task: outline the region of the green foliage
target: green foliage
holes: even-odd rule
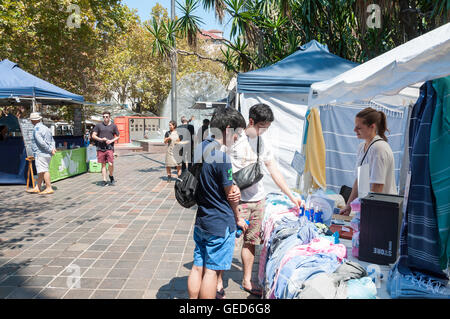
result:
[[[231,27],[230,35],[232,43],[225,41],[226,49],[222,49],[222,60],[227,69],[236,72],[246,71],[277,62],[295,51],[299,45],[314,39],[328,45],[330,52],[352,61],[363,62],[381,54],[413,38],[448,22],[450,17],[450,1],[445,0],[311,0],[203,0],[204,7],[210,9],[214,8],[217,16],[217,12],[224,11],[230,17]],[[369,28],[366,22],[372,12],[367,12],[368,4],[377,4],[381,9],[382,28]],[[191,21],[190,28],[194,28],[193,24],[197,21]]]

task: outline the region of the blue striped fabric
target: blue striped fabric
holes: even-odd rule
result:
[[[431,186],[431,180],[429,166],[429,155],[431,124],[436,104],[436,93],[432,86],[432,82],[428,81],[420,88],[420,96],[415,105],[412,111],[409,130],[409,149],[411,178],[406,213],[403,218],[400,242],[400,253],[402,257],[406,257],[406,262],[409,267],[415,268],[442,276],[439,257],[440,257],[439,237],[437,224],[436,207],[435,201]]]
[[[440,261],[442,270],[450,266],[450,159],[450,76],[433,80],[433,87],[437,94],[437,102],[431,128],[430,145],[430,170],[432,187],[436,200],[436,211],[439,230],[441,253]]]
[[[388,108],[371,103],[360,103],[362,104],[342,105],[327,105],[319,107],[323,134],[326,148],[326,172],[327,188],[332,190],[338,194],[342,185],[346,185],[352,187],[356,177],[356,160],[358,145],[363,141],[358,139],[354,131],[354,122],[356,114],[363,109],[367,107],[371,107],[384,112],[387,117],[387,124],[390,131],[386,133],[389,145],[394,153],[396,185],[399,185],[400,171],[403,158],[404,148],[404,137],[406,130],[408,118],[408,108],[404,107],[390,107]]]

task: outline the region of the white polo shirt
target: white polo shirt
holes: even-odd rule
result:
[[[256,163],[257,159],[257,137],[253,138],[248,137],[243,130],[237,141],[233,144],[229,153],[232,163],[233,173],[251,164]],[[264,190],[263,180],[260,180],[259,182],[241,191],[241,201],[259,201],[265,198],[266,194]],[[259,159],[260,165],[264,165],[264,163],[273,159],[274,159],[272,148],[269,141],[261,136],[259,136],[260,143],[259,154]]]
[[[384,184],[382,193],[389,194],[397,194],[396,184],[394,170],[395,169],[393,153],[388,143],[383,140],[377,134],[371,142],[372,143],[376,140],[380,139],[382,140],[373,144],[370,148],[363,162],[361,163],[365,153],[364,150],[364,146],[365,142],[361,143],[358,148],[357,156],[356,169],[362,164],[369,164],[369,180],[371,184]]]

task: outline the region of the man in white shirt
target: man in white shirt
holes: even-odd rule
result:
[[[228,152],[230,156],[234,173],[247,166],[256,162],[258,157],[257,150],[258,140],[259,142],[259,162],[265,165],[275,183],[291,200],[298,208],[301,203],[300,199],[293,196],[284,178],[280,172],[272,152],[272,148],[269,142],[261,136],[270,126],[274,119],[273,113],[269,106],[262,104],[258,104],[251,107],[249,111],[249,122],[247,127]],[[243,234],[244,243],[242,248],[241,255],[243,266],[243,277],[241,289],[258,296],[262,296],[262,289],[250,281],[255,255],[255,246],[261,244],[261,225],[264,215],[264,207],[266,194],[263,184],[263,180],[261,180],[253,185],[240,191],[241,197],[241,201],[239,208],[242,217],[250,222],[247,229]],[[222,276],[220,276],[217,289],[218,297],[223,296],[223,289]]]

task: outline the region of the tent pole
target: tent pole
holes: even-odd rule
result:
[[[236,96],[236,106],[235,108],[240,112],[241,112],[239,100],[240,100],[240,95],[237,91]]]

